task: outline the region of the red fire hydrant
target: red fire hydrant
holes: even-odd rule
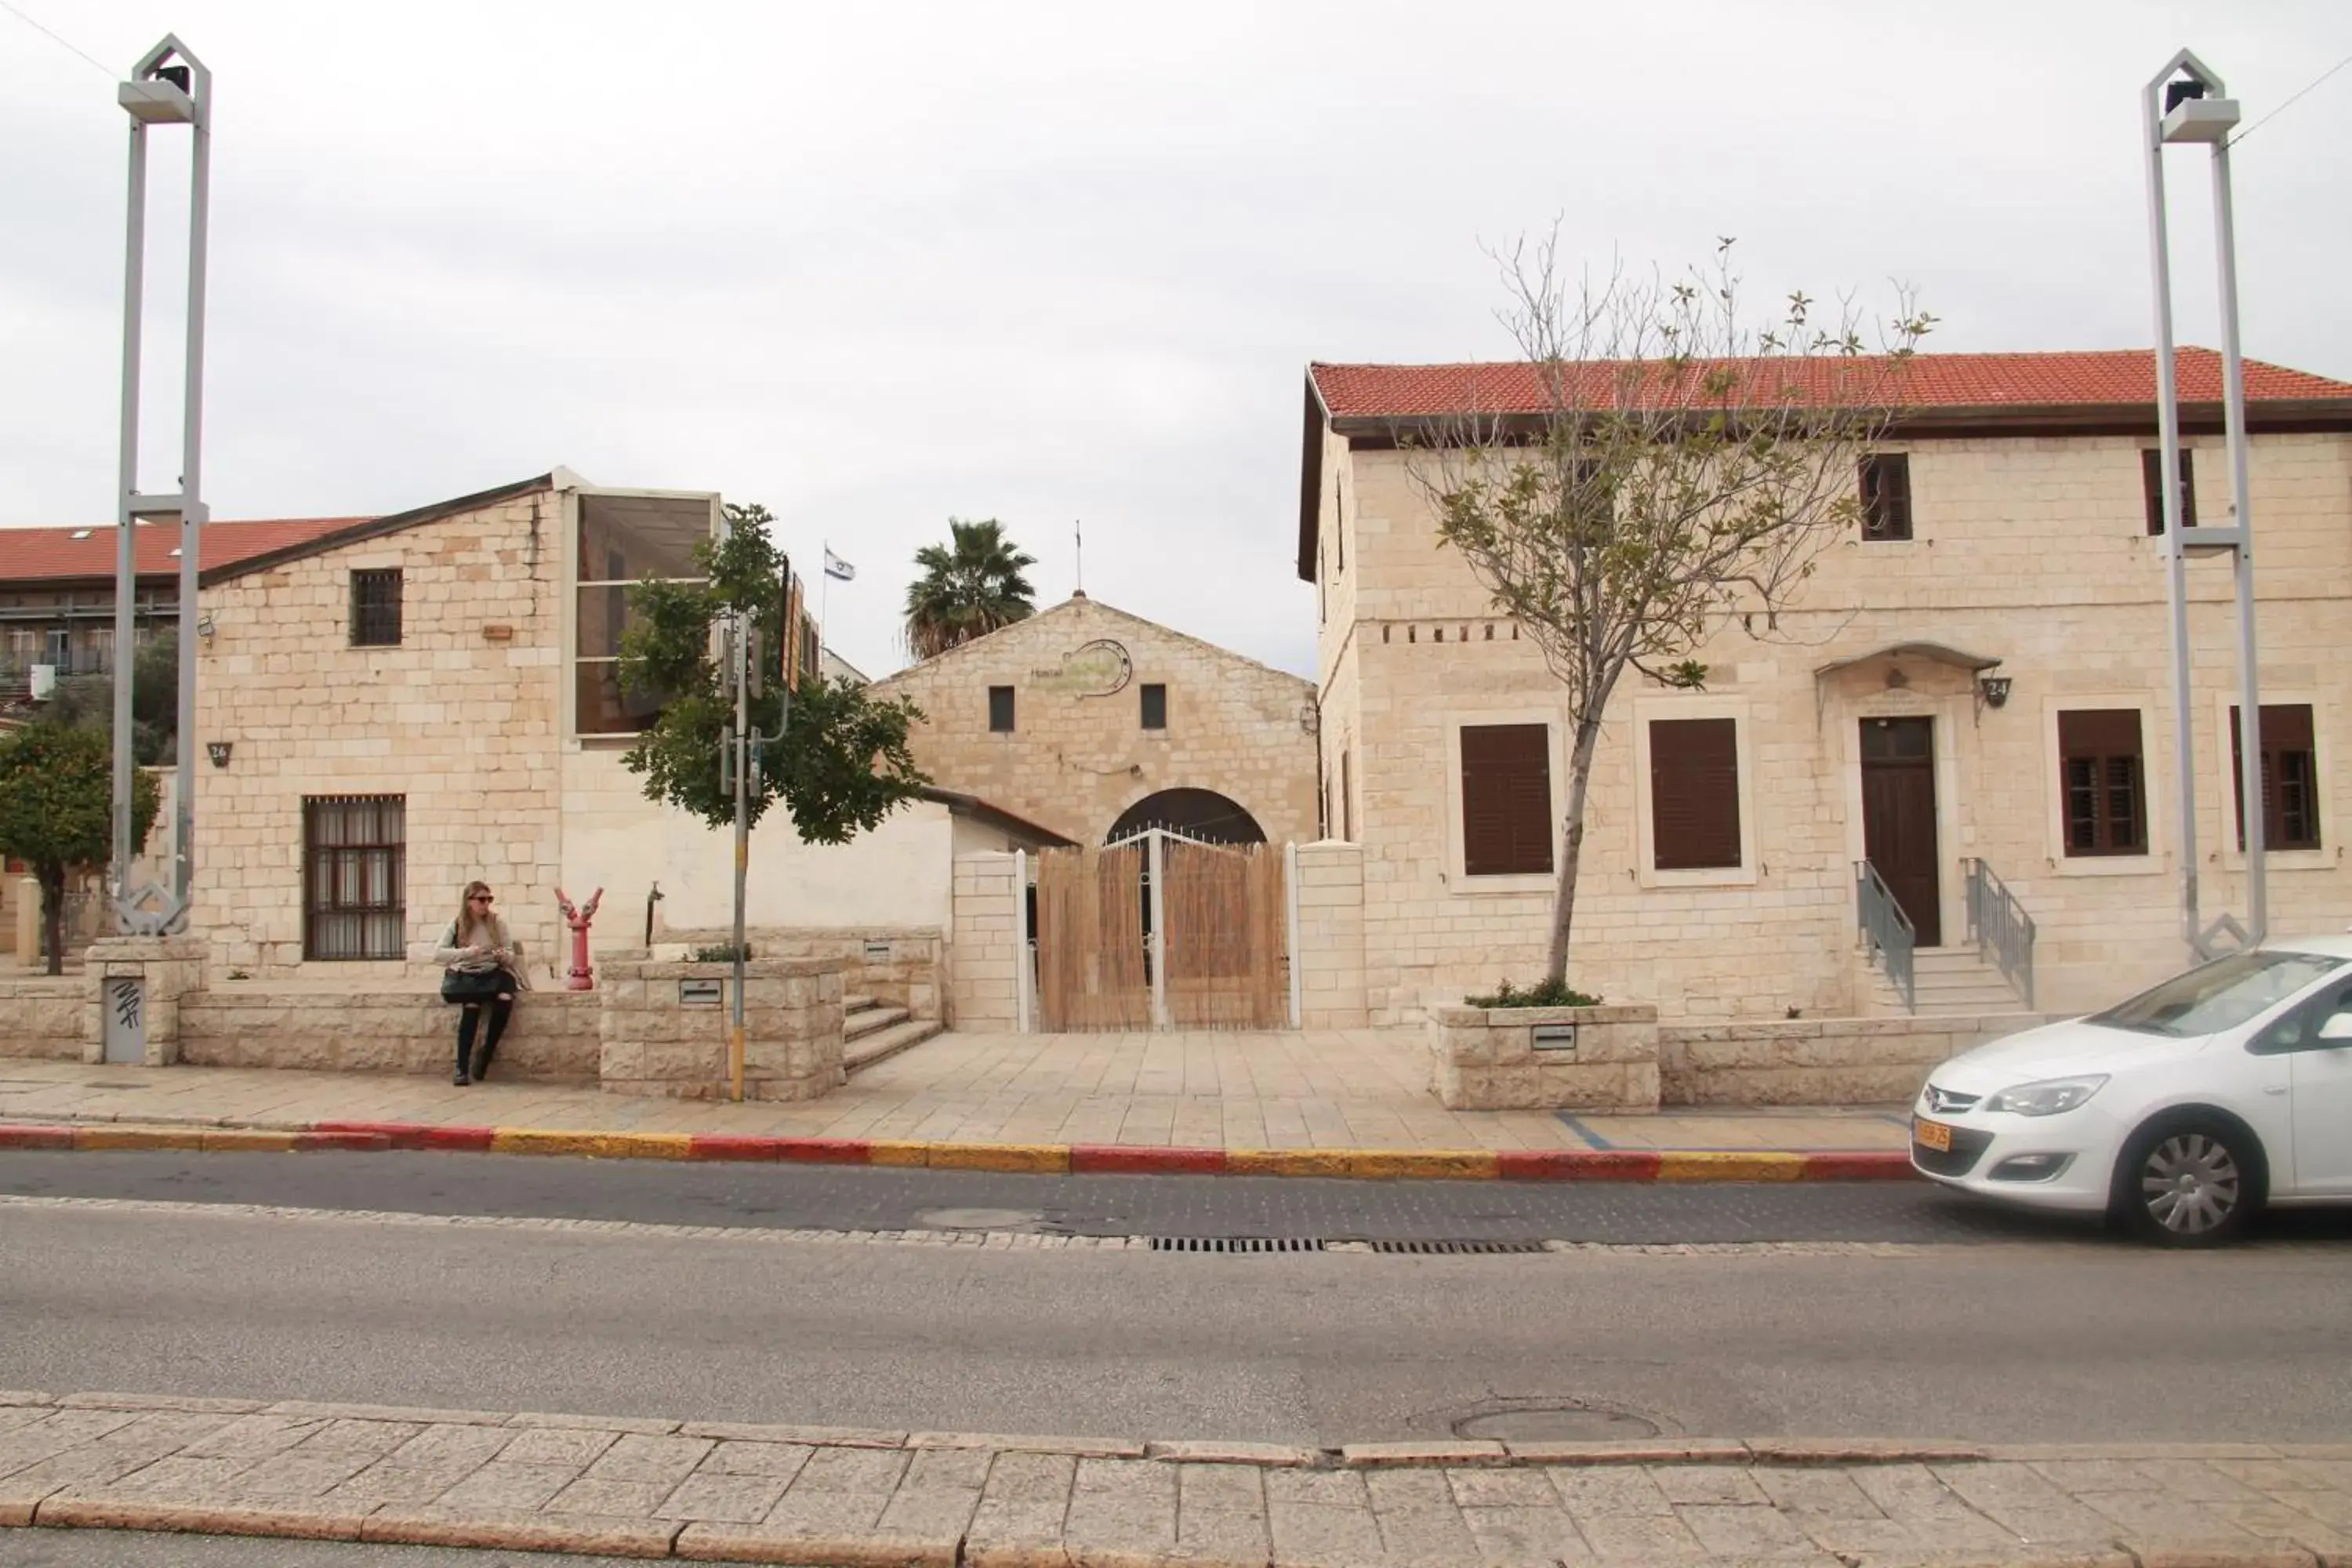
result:
[[[589,931],[602,896],[602,890],[599,887],[583,907],[576,910],[560,886],[556,890],[560,910],[572,936],[572,953],[566,982],[567,990],[583,991],[594,988],[589,947]]]

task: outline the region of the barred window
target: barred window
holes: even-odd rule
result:
[[[400,959],[405,956],[404,871],[404,796],[306,797],[303,802],[305,916],[304,958],[315,962]]]
[[[351,606],[350,642],[352,647],[397,647],[402,641],[403,575],[400,568],[355,570],[351,573]]]

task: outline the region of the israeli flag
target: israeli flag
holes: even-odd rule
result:
[[[829,578],[846,582],[854,580],[856,573],[853,566],[835,554],[828,547],[824,550],[824,571]]]

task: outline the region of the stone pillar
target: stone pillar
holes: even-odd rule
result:
[[[112,1059],[152,1066],[173,1065],[179,1060],[181,996],[204,986],[206,947],[201,937],[109,937],[92,943],[86,954],[87,1013],[83,1060],[94,1063]]]
[[[26,877],[20,879],[16,887],[15,942],[17,963],[27,969],[37,967],[40,962],[42,894],[37,878]]]
[[[702,1100],[725,1098],[730,1089],[727,1057],[728,986],[733,984],[731,963],[618,963],[605,956],[599,987],[600,1082],[607,1091]],[[845,979],[854,962],[845,956],[805,959],[754,959],[746,965],[745,1094],[749,1100],[787,1100],[820,1098],[845,1080],[842,1063]]]

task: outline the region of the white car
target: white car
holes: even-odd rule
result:
[[[2352,935],[2273,941],[2200,966],[2103,1013],[2026,1031],[1958,1055],[1934,1069],[1914,1110],[1910,1159],[1919,1173],[1947,1186],[2013,1205],[2114,1215],[2147,1240],[2177,1247],[2210,1246],[2235,1237],[2262,1205],[2352,1204]]]

